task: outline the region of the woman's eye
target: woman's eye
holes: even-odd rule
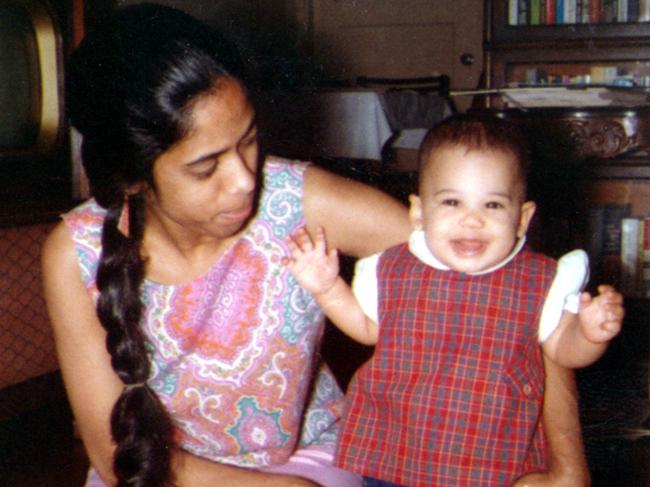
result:
[[[194,171],[193,174],[197,179],[202,180],[210,178],[215,171],[218,164],[214,163],[209,165],[209,167],[202,169]]]
[[[240,146],[248,147],[249,146],[257,142],[257,130],[246,135],[246,137],[240,141]]]

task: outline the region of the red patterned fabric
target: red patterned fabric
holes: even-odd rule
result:
[[[58,365],[53,337],[47,314],[42,291],[40,259],[41,244],[52,228],[52,223],[27,226],[0,229],[0,318],[0,388],[21,382],[58,369]]]
[[[524,250],[507,265],[491,273],[477,276],[437,270],[422,263],[403,244],[385,252],[378,265],[380,335],[374,355],[355,375],[349,389],[349,402],[338,454],[339,465],[361,474],[410,486],[506,486],[523,473],[545,469],[545,449],[540,418],[544,387],[543,360],[537,338],[538,321],[546,295],[556,271],[556,264],[552,259]]]

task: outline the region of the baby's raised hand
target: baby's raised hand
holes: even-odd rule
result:
[[[583,292],[580,297],[579,317],[581,329],[586,339],[594,343],[603,343],[610,340],[619,333],[622,323],[624,315],[623,296],[610,285],[600,285],[598,288],[598,295],[592,297],[589,293]]]
[[[333,287],[339,273],[338,253],[335,248],[328,251],[324,231],[322,227],[317,228],[313,238],[305,227],[301,227],[293,236],[287,237],[286,241],[291,253],[291,258],[285,258],[284,262],[301,285],[312,293],[317,294],[326,292]]]

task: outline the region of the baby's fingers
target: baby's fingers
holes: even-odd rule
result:
[[[616,335],[620,332],[621,328],[621,321],[617,320],[612,320],[614,321],[608,321],[604,323],[603,322],[602,329],[612,336]]]
[[[308,251],[312,249],[314,245],[311,236],[307,230],[303,227],[300,227],[294,234],[292,238],[297,247],[304,251]]]
[[[598,288],[599,295],[598,296],[603,302],[617,304],[623,304],[624,300],[623,295],[619,292],[613,287],[609,285],[599,285]]]
[[[288,235],[285,239],[290,255],[294,258],[298,257],[302,254],[302,250],[301,248],[293,237],[289,236]]]
[[[327,254],[327,247],[325,235],[323,227],[317,227],[317,228],[313,237],[313,243],[316,250],[323,253],[323,254]]]

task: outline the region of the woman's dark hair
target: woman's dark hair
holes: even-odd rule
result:
[[[174,425],[167,411],[154,392],[145,384],[150,374],[150,358],[140,322],[142,313],[140,290],[145,273],[141,249],[144,226],[144,196],[142,191],[134,193],[134,188],[153,187],[152,166],[157,157],[188,133],[191,122],[191,110],[197,99],[218,89],[217,80],[224,77],[238,79],[244,87],[244,70],[235,48],[208,27],[181,11],[153,4],[140,4],[118,9],[95,25],[72,55],[66,71],[66,107],[71,123],[82,135],[82,159],[94,199],[107,210],[102,230],[102,251],[97,273],[97,284],[100,294],[97,304],[98,317],[107,334],[106,345],[111,356],[113,369],[126,386],[112,410],[111,430],[116,446],[114,468],[120,486],[156,487],[173,485],[171,461],[174,438]],[[119,231],[125,214],[128,219],[128,232]]]

